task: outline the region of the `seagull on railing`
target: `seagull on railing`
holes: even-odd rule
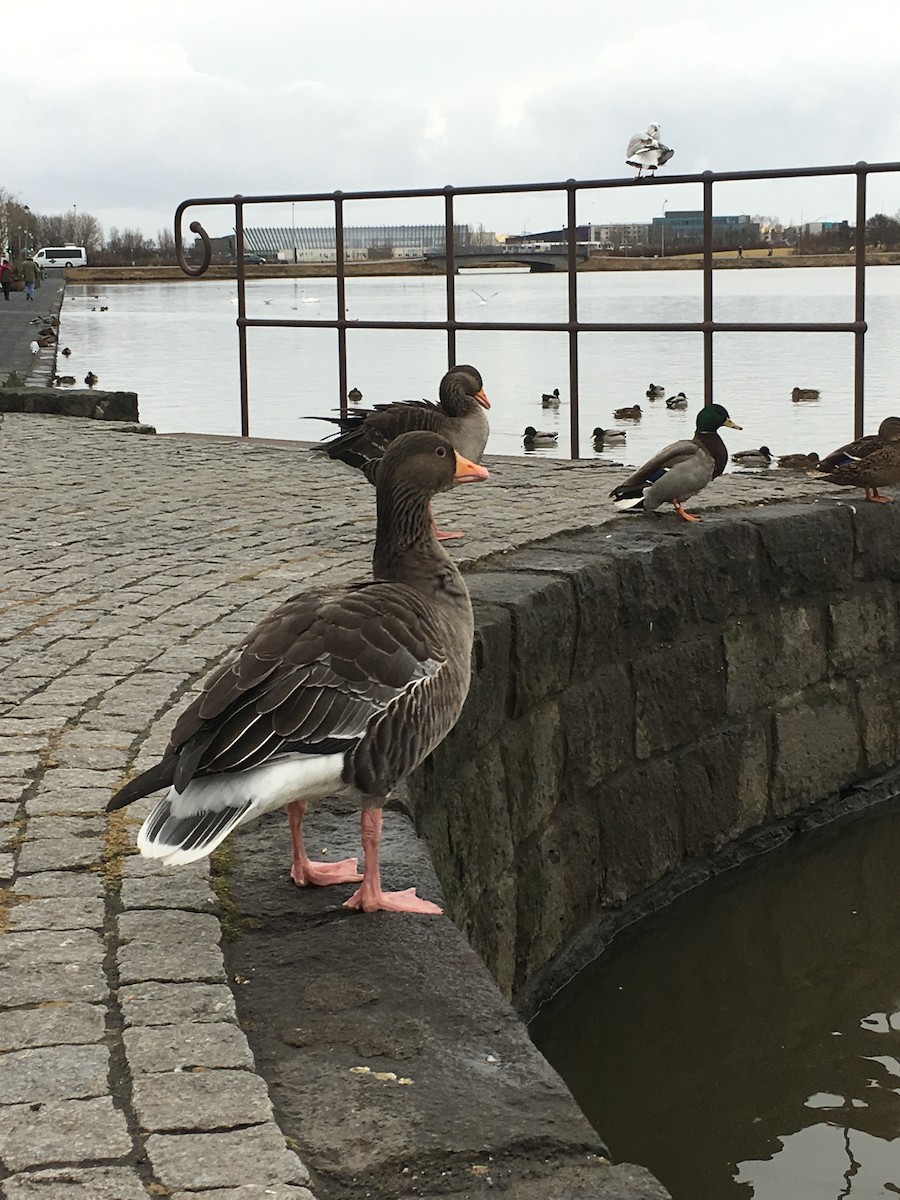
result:
[[[666,146],[659,140],[660,128],[658,124],[652,123],[648,127],[646,133],[634,135],[629,141],[626,152],[626,164],[638,168],[638,174],[636,178],[640,178],[644,169],[652,172],[665,163],[674,155],[674,150]]]

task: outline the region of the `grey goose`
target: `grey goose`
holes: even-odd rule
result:
[[[370,474],[374,463],[378,461],[394,438],[411,430],[430,430],[447,438],[462,457],[477,463],[483,455],[490,429],[485,410],[490,408],[480,373],[471,365],[461,364],[449,369],[440,382],[438,404],[426,400],[400,401],[376,406],[333,418],[323,418],[340,425],[340,432],[333,437],[317,444],[314,449]],[[462,532],[438,532],[439,540],[464,537]]]
[[[488,471],[456,454],[448,439],[425,431],[404,434],[390,444],[376,470],[377,528],[371,581],[340,589],[313,589],[294,596],[268,615],[206,680],[201,693],[176,720],[163,759],[122,788],[107,805],[113,811],[166,786],[168,791],[145,820],[138,837],[140,853],[174,866],[206,856],[237,826],[275,808],[287,806],[292,837],[292,878],[297,885],[362,882],[345,906],[370,911],[441,912],[437,906],[417,897],[413,888],[395,894],[382,892],[378,860],[383,806],[391,791],[429,754],[455,724],[468,692],[473,631],[472,605],[460,571],[434,536],[429,507],[431,496],[457,484],[486,479]],[[348,792],[362,803],[363,877],[354,858],[335,863],[310,862],[303,843],[302,824],[308,801]]]

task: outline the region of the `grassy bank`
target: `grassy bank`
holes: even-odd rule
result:
[[[797,255],[791,251],[778,251],[771,257],[763,250],[747,250],[741,258],[733,251],[717,252],[714,256],[715,269],[764,270],[807,267],[851,267],[856,262],[852,254]],[[88,267],[68,270],[65,277],[72,282],[91,283],[170,282],[190,279],[176,266],[116,267]],[[597,256],[578,265],[580,272],[616,271],[697,270],[702,269],[702,254],[657,258]],[[434,264],[404,260],[345,264],[346,276],[431,276],[444,274],[442,269]],[[334,277],[334,264],[272,264],[246,266],[247,279]],[[870,251],[867,255],[867,265],[895,265],[900,263],[900,252]],[[214,264],[201,279],[235,279],[236,266]],[[483,264],[479,269],[509,268],[509,262]]]

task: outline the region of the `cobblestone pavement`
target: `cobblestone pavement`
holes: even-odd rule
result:
[[[357,474],[292,446],[200,438],[136,436],[103,421],[7,414],[0,425],[0,861],[0,1194],[8,1200],[145,1200],[151,1184],[182,1200],[309,1199],[307,1170],[282,1135],[236,1016],[221,954],[218,900],[205,862],[169,873],[129,852],[149,800],[107,819],[104,807],[111,791],[161,753],[174,715],[213,663],[273,605],[312,580],[340,583],[367,573],[374,522],[373,492]],[[469,541],[455,553],[463,562],[569,528],[613,518],[605,495],[622,470],[533,458],[491,462],[492,481],[438,498],[437,518],[469,530]],[[697,501],[696,508],[824,492],[822,484],[770,472],[763,477],[728,475]]]

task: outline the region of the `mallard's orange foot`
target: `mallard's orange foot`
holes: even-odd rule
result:
[[[699,522],[701,518],[688,512],[679,504],[675,503],[674,506],[677,513],[682,519],[691,522]]]
[[[396,892],[386,892],[378,888],[367,888],[364,884],[351,898],[344,902],[344,907],[370,912],[379,911],[402,912],[431,915],[442,915],[442,907],[416,896],[415,887]]]
[[[363,878],[358,869],[358,859],[354,857],[334,862],[294,861],[290,874],[295,885],[299,887],[310,886],[326,886],[345,883],[359,883]]]

